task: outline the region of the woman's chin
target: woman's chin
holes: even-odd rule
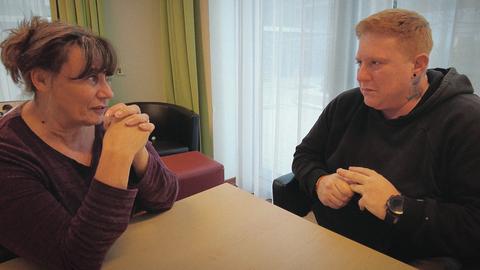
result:
[[[103,123],[104,120],[104,116],[103,115],[99,116],[93,117],[86,121],[86,124],[90,126],[93,125],[97,125]]]

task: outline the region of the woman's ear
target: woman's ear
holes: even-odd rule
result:
[[[424,74],[427,68],[428,68],[429,60],[429,56],[425,53],[421,53],[423,54],[420,54],[415,57],[414,70],[414,74],[421,75],[419,74]]]
[[[47,91],[50,87],[51,81],[51,73],[45,70],[39,68],[35,68],[31,71],[30,75],[33,87],[38,91],[43,92]]]

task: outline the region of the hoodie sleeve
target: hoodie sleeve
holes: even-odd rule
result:
[[[319,177],[329,174],[328,171],[325,159],[326,144],[327,144],[329,129],[329,122],[328,120],[329,116],[332,112],[334,106],[331,102],[320,116],[309,132],[303,139],[302,141],[296,148],[292,165],[292,172],[298,180],[300,185],[300,189],[304,191],[312,199],[317,199],[315,186]]]
[[[358,88],[355,88],[344,92],[338,96],[327,105],[314,125],[302,141],[296,148],[292,165],[292,170],[300,185],[300,188],[313,199],[318,199],[315,188],[316,183],[319,177],[333,173],[338,168],[329,168],[327,162],[327,158],[335,149],[339,144],[349,123],[358,111],[364,108],[363,103],[363,99]]]
[[[463,259],[467,261],[478,256],[480,249],[480,146],[479,142],[480,134],[480,99],[476,96],[472,99],[464,99],[463,103],[455,105],[461,109],[451,113],[442,114],[444,128],[436,136],[441,138],[437,146],[439,153],[438,163],[441,169],[436,186],[441,190],[439,195],[421,199],[407,198],[404,210],[405,214],[395,226],[402,236],[409,237],[414,246],[411,247],[412,251],[427,256],[450,256]]]

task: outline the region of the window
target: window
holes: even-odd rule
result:
[[[24,19],[33,16],[39,16],[44,17],[50,20],[50,5],[49,0],[2,0],[0,3],[0,40],[3,41],[8,35],[8,30],[17,27],[18,23]],[[23,100],[30,98],[30,95],[24,92],[19,86],[15,85],[2,64],[0,67],[0,101]]]

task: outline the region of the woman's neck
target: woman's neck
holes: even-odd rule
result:
[[[35,100],[27,102],[22,109],[22,117],[31,130],[41,139],[50,146],[61,153],[83,164],[88,165],[90,162],[91,150],[92,150],[95,133],[95,126],[75,126],[74,123],[70,123],[60,115],[54,116],[52,110],[43,107]]]

